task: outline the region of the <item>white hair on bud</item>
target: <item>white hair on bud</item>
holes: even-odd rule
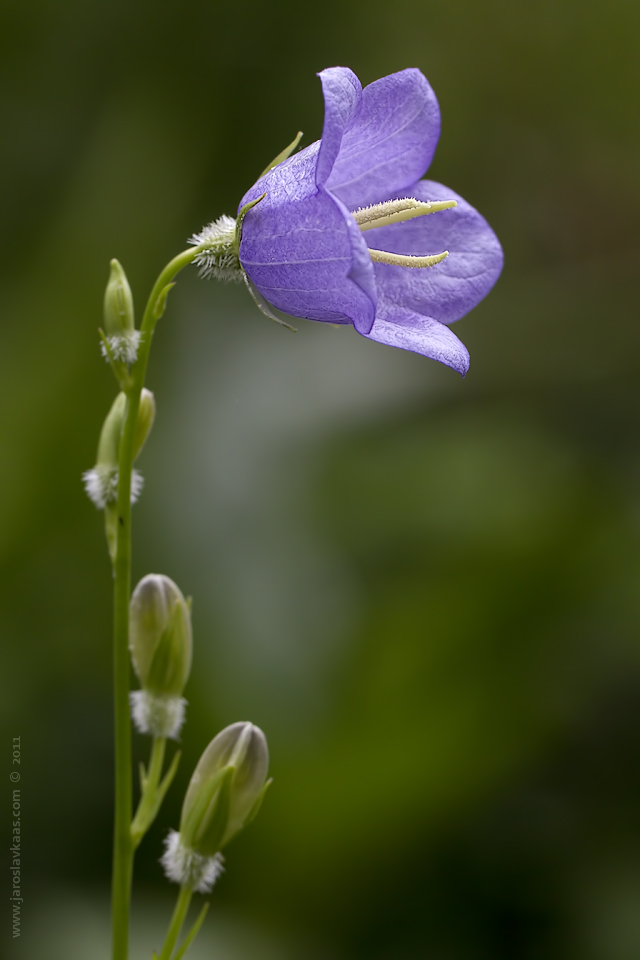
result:
[[[135,469],[132,470],[131,485],[131,503],[135,503],[142,492],[144,485],[144,478],[140,472]]]
[[[117,497],[118,474],[117,469],[99,465],[94,468],[83,473],[82,477],[87,495],[98,509],[104,509],[108,502],[114,501]]]
[[[236,248],[236,220],[228,215],[223,215],[216,220],[204,227],[200,232],[195,234],[188,240],[189,244],[203,247],[194,258],[194,262],[199,268],[199,276],[206,278],[227,281],[238,281],[242,280],[243,273],[240,265]]]
[[[198,893],[209,893],[217,880],[224,870],[224,859],[220,853],[209,857],[198,854],[183,844],[180,832],[171,830],[165,841],[165,851],[160,861],[169,880],[178,884],[187,886]]]
[[[82,478],[87,495],[98,509],[104,509],[108,503],[117,501],[118,489],[118,472],[116,468],[99,465],[83,473]],[[131,503],[135,503],[141,494],[144,484],[144,477],[134,468],[131,479]]]
[[[109,336],[107,340],[109,351],[113,360],[119,360],[123,361],[127,364],[133,364],[136,360],[141,337],[141,331],[134,330],[123,334]],[[108,360],[108,352],[105,343],[102,341],[101,350],[103,356]]]
[[[184,722],[187,702],[184,698],[175,696],[164,696],[154,695],[145,689],[130,692],[130,701],[133,720],[138,731],[143,734],[149,734],[155,737],[178,739],[181,728]]]

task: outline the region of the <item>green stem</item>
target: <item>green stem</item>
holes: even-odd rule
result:
[[[171,955],[178,939],[181,930],[189,907],[193,890],[187,886],[182,886],[178,897],[165,942],[158,960],[170,960]]]
[[[162,309],[159,305],[160,296],[176,274],[193,260],[200,248],[194,247],[176,256],[161,272],[148,299],[141,326],[141,339],[137,361],[132,367],[128,387],[128,408],[120,445],[117,509],[117,544],[114,567],[114,698],[115,720],[115,809],[112,888],[112,908],[113,960],[127,960],[128,949],[129,909],[134,849],[130,828],[132,808],[131,727],[129,707],[129,672],[128,623],[131,582],[131,484],[134,437],[140,397],[144,382],[153,331]]]

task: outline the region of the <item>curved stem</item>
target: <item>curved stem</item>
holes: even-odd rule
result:
[[[178,897],[165,942],[158,960],[170,960],[171,955],[175,946],[184,922],[190,903],[193,891],[190,887],[182,886]]]
[[[137,360],[132,367],[127,391],[128,408],[120,444],[117,510],[117,540],[114,567],[114,679],[115,737],[115,805],[112,892],[113,960],[127,960],[128,948],[129,909],[134,848],[130,829],[132,808],[131,731],[129,705],[129,674],[128,623],[131,582],[131,483],[134,437],[141,392],[143,387],[153,331],[164,305],[162,294],[178,272],[195,258],[200,248],[194,247],[183,252],[170,261],[158,277],[147,302],[141,326],[141,338]]]

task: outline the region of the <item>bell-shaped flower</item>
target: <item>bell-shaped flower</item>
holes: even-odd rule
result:
[[[499,241],[483,217],[456,193],[439,183],[421,179],[432,160],[440,132],[440,111],[434,92],[420,70],[409,69],[387,76],[363,88],[352,70],[336,66],[320,73],[326,107],[322,139],[269,169],[244,196],[238,209],[243,213],[239,251],[240,266],[258,295],[286,314],[336,324],[352,324],[361,335],[382,343],[411,350],[451,366],[463,375],[468,370],[468,352],[448,326],[466,314],[488,293],[500,274],[504,257]]]

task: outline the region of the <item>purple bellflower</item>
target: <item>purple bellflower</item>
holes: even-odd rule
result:
[[[238,223],[224,217],[192,239],[196,244],[235,230],[236,258],[259,304],[264,300],[286,314],[334,324],[352,324],[360,334],[375,341],[413,351],[442,362],[464,375],[469,365],[468,350],[448,327],[467,313],[488,293],[500,274],[504,257],[499,241],[483,217],[457,194],[437,182],[421,179],[433,158],[440,131],[440,110],[433,90],[419,69],[407,69],[380,79],[363,89],[352,70],[338,66],[320,72],[326,109],[322,139],[267,170],[241,200]],[[213,258],[204,251],[197,260],[205,273],[221,276],[232,267],[229,255]]]

